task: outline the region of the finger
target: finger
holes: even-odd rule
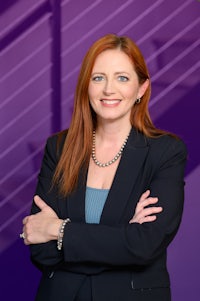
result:
[[[141,224],[149,222],[152,222],[156,220],[157,219],[156,215],[151,215],[153,216],[148,216],[142,219],[139,223]]]
[[[156,197],[148,197],[150,198],[146,198],[145,200],[139,202],[138,204],[140,207],[144,207],[143,208],[148,206],[149,205],[154,204],[158,202],[158,198]]]
[[[145,219],[150,216],[152,216],[161,212],[162,210],[162,208],[160,207],[156,208],[152,208],[154,209],[150,208],[144,209],[144,210],[138,213],[136,217],[133,217],[133,220],[139,223]]]
[[[135,212],[137,213],[141,211],[146,207],[150,205],[155,204],[158,202],[158,198],[157,197],[153,198],[151,197],[149,198],[148,198],[142,201],[139,201],[136,206]]]
[[[137,220],[133,219],[132,218],[129,222],[129,224],[136,223],[143,224],[143,223],[155,221],[157,217],[155,216],[157,215],[152,215],[148,216],[139,218],[138,216]]]
[[[132,218],[129,222],[130,223],[135,223],[133,222],[142,223],[144,222],[142,221],[148,217],[152,217],[155,214],[159,213],[163,211],[163,208],[161,207],[152,207],[143,209],[142,210],[137,212],[137,215]]]
[[[141,196],[139,200],[139,202],[141,202],[145,200],[150,194],[150,190],[146,190]]]
[[[37,195],[34,196],[34,201],[37,206],[42,210],[46,207],[47,207],[47,204]]]
[[[31,244],[30,243],[27,239],[26,237],[24,240],[24,244],[27,245]]]
[[[141,211],[140,215],[143,217],[145,217],[149,216],[153,214],[162,212],[163,208],[161,207],[149,207],[151,208],[146,208],[142,211]]]
[[[27,221],[28,217],[27,215],[22,221],[23,224],[25,225]]]

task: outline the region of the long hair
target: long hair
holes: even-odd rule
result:
[[[71,122],[63,148],[62,153],[55,172],[53,180],[53,185],[58,184],[60,193],[66,195],[74,191],[77,183],[80,170],[82,169],[86,172],[89,162],[91,154],[92,138],[93,129],[96,128],[96,115],[90,106],[88,94],[88,88],[94,63],[98,55],[104,51],[112,49],[119,49],[125,53],[130,59],[133,64],[134,69],[138,77],[139,84],[143,84],[147,80],[149,80],[149,85],[142,98],[141,103],[133,105],[130,117],[131,124],[134,128],[143,133],[148,137],[153,137],[164,134],[166,132],[156,129],[151,120],[148,109],[148,104],[151,92],[151,85],[148,70],[142,54],[136,44],[129,38],[125,36],[118,36],[114,34],[108,34],[98,40],[90,47],[83,60],[78,79],[75,95],[74,108]]]

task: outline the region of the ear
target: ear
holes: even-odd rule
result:
[[[142,97],[146,91],[149,86],[149,79],[145,79],[147,80],[142,84],[140,86],[138,92],[138,97],[136,98],[142,98]]]

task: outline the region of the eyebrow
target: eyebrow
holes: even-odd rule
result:
[[[113,73],[116,75],[121,74],[125,74],[129,75],[131,74],[125,71],[120,71]],[[100,75],[106,75],[106,73],[102,72],[95,72],[91,74],[93,75],[97,74]]]

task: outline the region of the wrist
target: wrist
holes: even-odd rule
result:
[[[58,238],[58,236],[59,230],[63,222],[63,220],[61,219],[56,218],[54,222],[51,225],[49,229],[50,240],[57,240]]]
[[[69,218],[68,218],[64,220],[63,220],[61,224],[58,232],[57,245],[57,249],[60,251],[62,249],[63,241],[65,226],[68,225],[66,224],[71,222]]]

